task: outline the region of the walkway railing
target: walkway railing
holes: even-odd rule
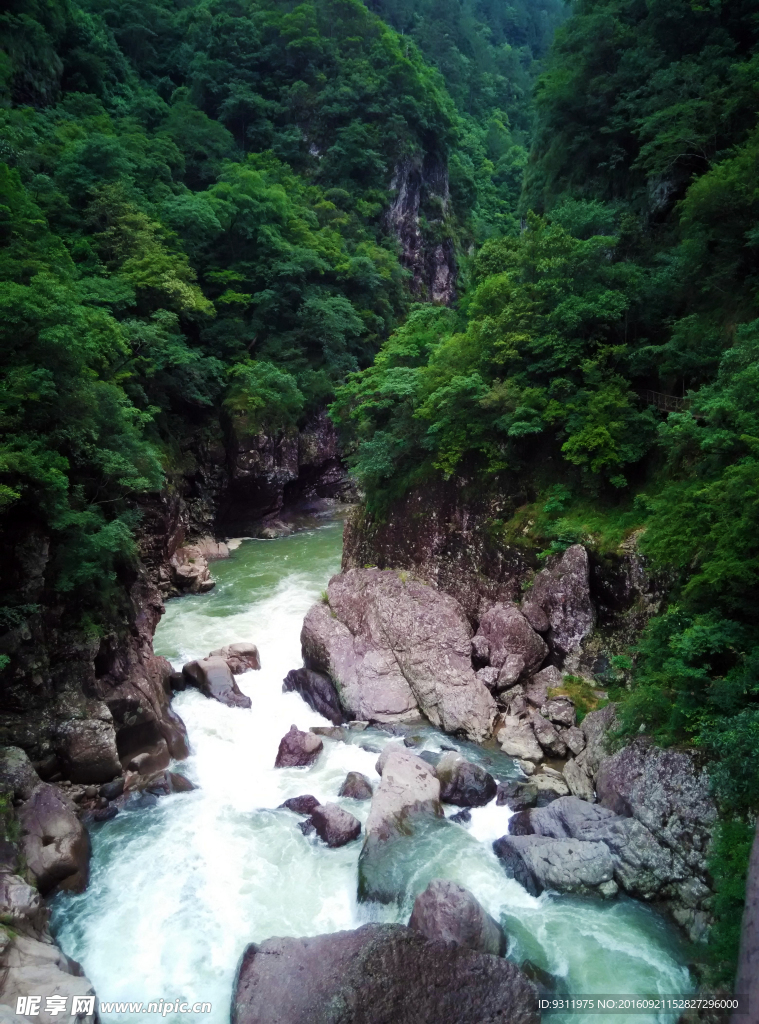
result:
[[[643,390],[638,393],[647,405],[652,405],[661,410],[667,412],[679,412],[686,411],[691,405],[690,399],[649,390]]]

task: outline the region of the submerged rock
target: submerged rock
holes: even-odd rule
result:
[[[281,807],[288,809],[295,813],[305,815],[311,815],[315,808],[320,805],[318,800],[313,796],[309,794],[290,798],[284,801]]]
[[[357,818],[333,802],[318,806],[314,809],[311,816],[311,820],[318,835],[329,847],[335,848],[340,847],[357,838],[361,831],[361,825]]]
[[[435,725],[449,732],[461,731],[477,742],[489,735],[496,708],[492,696],[475,675],[471,660],[471,629],[462,608],[455,599],[393,570],[354,569],[332,578],[327,589],[328,603],[319,602],[306,615],[301,638],[306,666],[327,673],[335,683],[342,706],[350,716],[384,723],[414,720],[421,711]]]
[[[340,726],[346,722],[347,718],[342,709],[336,689],[330,677],[324,673],[304,668],[289,671],[283,682],[283,692],[297,692],[312,709],[332,722],[334,726]]]
[[[323,748],[323,741],[310,732],[302,732],[293,724],[288,732],[280,742],[274,768],[280,768],[302,766],[307,766],[313,763],[318,757]]]
[[[402,925],[369,924],[354,930],[306,938],[273,938],[246,948],[240,961],[232,1003],[231,1024],[316,1024],[370,1024],[375,1021],[396,1024],[482,1024],[487,1021],[515,1024],[539,1024],[536,990],[515,965],[504,959],[476,952],[451,942],[432,941]]]
[[[476,807],[483,806],[491,801],[496,794],[497,784],[494,778],[482,767],[467,761],[460,755],[454,752],[445,752],[433,770],[440,783],[440,800],[463,807]]]
[[[184,665],[182,671],[183,677],[188,684],[200,690],[206,697],[215,699],[229,707],[251,708],[251,700],[240,691],[226,659],[220,656],[213,656],[205,659],[197,660]]]
[[[475,951],[499,956],[504,954],[506,949],[506,937],[500,925],[487,913],[469,890],[452,881],[434,878],[423,893],[416,898],[408,926],[430,939],[455,943]]]

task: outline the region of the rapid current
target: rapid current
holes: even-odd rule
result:
[[[179,666],[227,643],[253,640],[260,649],[262,669],[236,678],[252,702],[252,710],[228,708],[190,689],[176,696],[173,704],[187,725],[192,753],[172,769],[186,774],[199,788],[162,798],[154,808],[121,812],[116,818],[93,828],[91,883],[82,895],[57,897],[53,909],[53,929],[64,951],[81,963],[102,1001],[211,1001],[213,1012],[156,1018],[142,1013],[103,1014],[104,1024],[156,1020],[227,1024],[236,964],[246,944],[274,936],[303,936],[354,928],[371,919],[406,922],[415,896],[435,877],[448,877],[466,886],[503,925],[509,938],[508,957],[519,963],[526,959],[560,977],[563,989],[574,994],[685,994],[691,985],[675,930],[657,912],[625,897],[607,902],[545,893],[535,899],[505,873],[491,848],[492,841],[506,832],[510,810],[495,805],[473,810],[470,826],[454,824],[414,843],[408,862],[401,866],[406,893],[403,905],[378,909],[358,904],[356,895],[359,840],[335,851],[298,830],[299,816],[278,806],[289,797],[310,792],[321,801],[334,800],[348,770],[362,771],[376,786],[376,750],[391,738],[375,729],[353,734],[351,744],[325,738],[323,753],[311,768],[273,769],[278,743],[293,722],[301,729],[328,724],[295,693],[282,693],[283,676],[302,664],[299,638],[303,617],[340,564],[342,522],[327,521],[280,540],[243,541],[226,561],[213,564],[217,587],[209,594],[171,600],[155,636],[155,650]],[[462,743],[460,749],[501,779],[517,773],[506,755]],[[556,1024],[598,1024],[599,1016],[547,1016]],[[365,822],[370,803],[339,799],[346,808]],[[435,751],[451,739],[427,728],[424,746]],[[605,1018],[635,1024],[672,1019],[638,1014]]]

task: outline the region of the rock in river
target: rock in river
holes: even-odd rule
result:
[[[506,952],[506,937],[500,925],[487,913],[469,890],[451,880],[433,879],[425,891],[416,898],[409,923],[409,927],[432,939],[455,943],[475,951],[499,956]]]
[[[338,726],[348,721],[342,709],[335,686],[329,676],[324,673],[305,668],[290,670],[285,678],[283,684],[283,692],[297,692],[313,710],[322,715],[332,722],[334,726]]]
[[[409,1024],[539,1024],[536,989],[515,965],[501,958],[479,953],[453,943],[433,941],[402,925],[368,924],[358,929],[307,938],[272,938],[246,948],[238,968],[230,1024]]]
[[[46,783],[40,783],[18,811],[22,834],[22,847],[28,868],[42,894],[46,895],[57,888],[81,892],[87,884],[90,848],[87,834],[76,814],[75,805],[65,797],[57,787]]]
[[[251,708],[251,700],[240,691],[227,661],[223,656],[213,656],[205,659],[197,660],[184,665],[182,671],[182,675],[187,684],[196,687],[207,697],[215,699],[221,703],[231,707]]]
[[[354,816],[334,803],[327,803],[314,809],[311,816],[311,820],[318,835],[329,847],[335,848],[340,847],[357,838],[361,831],[361,824]]]
[[[441,757],[434,770],[441,786],[440,800],[462,807],[476,807],[483,806],[491,801],[496,794],[497,784],[494,778],[482,767],[467,761],[459,754],[452,752],[446,752]]]
[[[361,773],[353,771],[349,772],[340,789],[338,795],[358,800],[372,799],[373,791],[370,781]]]
[[[311,765],[317,758],[323,747],[323,743],[321,739],[312,733],[299,731],[294,724],[280,742],[275,764],[276,768],[294,767]]]

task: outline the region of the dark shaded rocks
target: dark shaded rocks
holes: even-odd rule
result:
[[[469,824],[471,821],[471,811],[467,808],[464,809],[449,817],[448,821],[458,824],[463,825]]]
[[[310,732],[302,732],[294,724],[280,742],[274,767],[279,768],[302,766],[307,766],[313,763],[318,757],[323,748],[323,741]]]
[[[501,669],[509,658],[519,658],[523,661],[521,668],[514,678],[513,682],[522,671],[533,672],[538,669],[548,653],[548,648],[543,640],[535,631],[516,606],[498,603],[491,607],[481,618],[478,632],[488,640],[490,652],[489,657],[491,665]]]
[[[253,670],[260,670],[261,666],[259,652],[257,646],[251,642],[236,642],[211,652],[208,657],[220,657],[225,659],[231,671],[235,675],[244,673]]]
[[[440,784],[429,765],[400,744],[388,744],[383,753],[384,760],[381,767],[381,783],[374,793],[366,826],[364,843],[359,858],[359,899],[389,902],[399,897],[399,879],[395,871],[397,843],[408,843],[418,826],[431,821],[444,820],[440,799]]]
[[[433,879],[425,891],[416,898],[409,922],[409,928],[418,931],[428,939],[452,942],[474,951],[500,956],[506,952],[506,937],[500,925],[487,913],[469,890],[451,880]]]
[[[125,781],[123,777],[105,784],[100,787],[99,792],[100,796],[108,800],[112,800],[119,796],[123,793]]]
[[[593,629],[595,614],[590,595],[589,572],[589,561],[586,549],[580,545],[571,545],[552,567],[543,570],[536,575],[532,586],[522,603],[522,612],[527,620],[538,632],[547,634],[547,639],[551,648],[561,655],[565,656],[577,650],[581,642]]]
[[[452,943],[432,941],[405,926],[369,924],[355,930],[307,938],[275,938],[247,947],[240,962],[232,1003],[231,1024],[315,1024],[384,1024],[485,1024],[539,1024],[535,989],[515,965],[503,959],[476,952]]]
[[[318,835],[329,847],[338,848],[359,837],[361,830],[361,824],[354,816],[333,802],[315,807],[311,815],[311,820]]]
[[[87,834],[76,814],[75,806],[56,787],[46,783],[39,783],[17,813],[22,835],[21,844],[28,868],[34,878],[40,892],[44,895],[58,889],[81,891],[87,885],[90,848]]]
[[[314,809],[319,806],[319,802],[313,795],[302,795],[285,800],[281,807],[286,808],[298,814],[307,815],[311,815]]]
[[[568,788],[561,777],[557,778],[547,774],[540,772],[533,775],[526,781],[515,779],[507,780],[499,784],[497,795],[497,806],[506,805],[515,811],[521,811],[527,808],[541,806],[568,794]]]
[[[196,688],[207,697],[214,699],[229,707],[251,708],[251,700],[240,691],[226,659],[219,656],[213,656],[191,662],[183,666],[182,674],[187,684]]]
[[[297,692],[313,710],[322,715],[337,726],[346,722],[347,718],[342,709],[338,695],[332,680],[325,673],[306,668],[290,670],[285,678],[283,684],[283,692]]]
[[[538,895],[546,888],[565,893],[615,895],[618,887],[614,881],[614,866],[609,848],[602,842],[581,841],[572,839],[557,840],[535,835],[509,835],[495,841],[492,848],[502,862],[507,873],[518,881],[533,895]]]
[[[753,844],[748,871],[746,886],[746,897],[743,915],[739,957],[734,992],[748,998],[749,1006],[754,1007],[759,1006],[759,822],[757,828]],[[744,1015],[736,1013],[732,1017],[732,1021],[742,1021],[746,1019]]]
[[[328,604],[318,603],[307,613],[301,636],[304,660],[309,668],[327,673],[335,684],[343,708],[351,717],[382,722],[412,720],[421,711],[435,725],[449,732],[462,731],[472,740],[480,740],[489,735],[496,707],[486,687],[476,678],[471,661],[471,629],[461,606],[454,599],[400,573],[370,569],[355,569],[332,578],[327,589]]]
[[[367,778],[362,773],[351,771],[347,775],[337,795],[358,800],[362,800],[371,799],[373,792],[372,786]]]
[[[171,788],[172,792],[181,793],[194,791],[197,787],[185,776],[175,772],[166,772]]]
[[[446,752],[441,757],[434,770],[436,776],[440,783],[440,800],[463,807],[476,807],[483,806],[491,801],[496,794],[497,784],[494,778],[482,767],[467,761],[460,755],[453,752]]]

